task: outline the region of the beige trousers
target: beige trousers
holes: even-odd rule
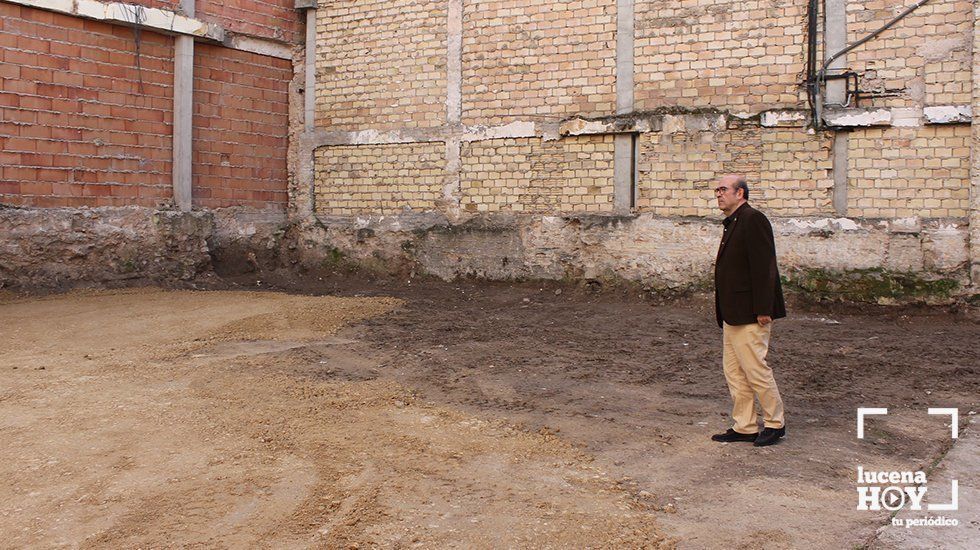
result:
[[[734,422],[733,428],[736,432],[750,434],[758,432],[754,402],[757,396],[762,409],[765,428],[780,428],[784,426],[784,413],[783,404],[771,369],[766,362],[772,323],[764,327],[756,323],[735,326],[723,323],[723,361],[724,371],[733,402],[732,415]]]

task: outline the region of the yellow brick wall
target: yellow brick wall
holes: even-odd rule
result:
[[[447,2],[443,0],[348,0],[327,3],[317,10],[316,101],[316,126],[342,130],[385,129],[401,127],[430,127],[442,125],[446,118],[446,40]]]
[[[709,107],[737,112],[806,107],[800,84],[804,72],[806,0],[678,0],[671,2],[636,0],[635,110],[662,107]],[[511,121],[611,114],[615,108],[615,0],[466,0],[463,4],[463,124],[500,125]],[[316,123],[321,127],[340,130],[432,128],[445,124],[447,4],[445,0],[335,1],[318,11]],[[670,131],[640,134],[636,209],[663,215],[718,216],[711,188],[722,173],[745,173],[753,187],[752,203],[776,216],[832,215],[831,133],[809,134],[803,128],[761,128],[748,121],[741,127],[718,131]],[[611,212],[613,208],[613,136],[572,137],[550,142],[539,138],[499,139],[462,144],[460,199],[469,212]],[[848,215],[858,217],[962,217],[968,215],[969,126],[931,126],[920,128],[859,129],[849,132]],[[862,88],[899,91],[899,96],[863,102],[862,106],[920,106],[971,103],[972,1],[930,2],[884,34],[848,55],[848,68],[866,72]],[[447,176],[442,142],[406,145],[323,147],[316,152],[316,211],[331,214],[393,213],[407,206],[417,210],[439,209]],[[893,17],[905,4],[880,0],[847,1],[848,43],[859,39]]]
[[[677,0],[669,2],[654,0],[637,0],[635,7],[635,101],[638,109],[649,110],[664,106],[711,107],[753,112],[769,109],[801,106],[806,99],[799,85],[805,70],[805,0]]]
[[[890,218],[915,216],[927,218],[967,217],[969,207],[970,127],[965,125],[950,126],[927,126],[919,128],[890,128],[858,130],[851,133],[848,142],[849,151],[848,156],[848,214],[853,216]]]
[[[704,131],[642,134],[640,140],[640,156],[637,191],[637,209],[670,216],[718,216],[718,211],[712,190],[721,175],[730,173],[745,174],[750,187],[750,202],[764,211],[776,215],[824,215],[832,213],[831,139],[829,135],[813,136],[798,128],[770,129],[748,127],[724,131]]]
[[[926,105],[971,104],[971,57],[973,34],[973,2],[966,0],[945,0],[927,3],[876,38],[846,55],[847,67],[864,74],[860,85],[862,89],[882,91],[899,91],[900,97],[876,98],[861,102],[860,107],[876,106],[899,107]],[[869,34],[897,15],[909,3],[889,0],[848,0],[847,5],[847,31],[849,44]]]
[[[756,127],[743,130],[721,132],[703,131],[641,134],[636,205],[638,210],[664,215],[687,216],[711,216],[717,213],[711,190],[720,175],[728,173],[744,173],[750,182],[758,181],[761,159],[760,134]]]
[[[461,187],[463,209],[473,212],[609,212],[613,206],[613,169],[614,141],[612,136],[582,136],[553,141],[543,141],[539,138],[498,139],[464,144],[462,151]]]
[[[446,180],[445,165],[445,146],[442,142],[426,143],[321,147],[315,151],[315,203],[317,213],[333,215],[378,214],[392,214],[402,212],[407,207],[417,211],[435,210]]]
[[[835,215],[832,200],[833,179],[832,168],[833,135],[829,133],[810,134],[803,128],[781,128],[777,129],[763,129],[761,133],[762,158],[760,178],[756,188],[760,191],[758,200],[752,197],[755,205],[777,215]]]
[[[615,113],[615,56],[616,0],[522,0],[465,0],[464,6],[462,70],[463,74],[463,122],[470,124],[500,124],[513,120],[546,117],[561,117],[581,113],[592,115]]]

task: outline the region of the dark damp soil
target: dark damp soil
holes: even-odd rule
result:
[[[720,330],[714,322],[712,297],[702,292],[662,299],[628,287],[602,289],[593,284],[448,282],[329,275],[304,279],[244,278],[226,284],[277,288],[301,293],[396,296],[407,301],[402,308],[346,331],[360,352],[377,360],[352,372],[319,373],[349,379],[390,379],[403,384],[425,400],[555,434],[586,451],[631,490],[664,511],[662,522],[682,547],[849,547],[865,545],[887,518],[883,513],[855,510],[856,467],[903,470],[928,469],[950,445],[949,429],[941,417],[926,415],[927,407],[958,407],[963,418],[980,408],[977,312],[945,308],[810,304],[801,296],[790,296],[789,317],[775,323],[769,358],[787,408],[787,437],[775,447],[712,443],[708,436],[728,428],[729,396],[720,365]],[[890,415],[870,420],[865,440],[856,439],[856,407],[887,407]]]

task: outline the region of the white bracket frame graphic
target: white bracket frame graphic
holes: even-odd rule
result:
[[[952,439],[958,439],[958,419],[959,417],[957,408],[928,408],[928,415],[949,415],[951,418],[951,435]]]
[[[864,420],[866,416],[877,415],[888,415],[888,408],[879,408],[861,407],[857,409],[857,435],[858,439],[864,439]],[[959,416],[957,408],[928,408],[928,415],[947,415],[951,417],[951,439],[958,439],[958,424]],[[958,510],[958,480],[951,480],[951,500],[949,504],[928,504],[928,510],[945,511],[953,511]]]
[[[864,439],[864,422],[865,416],[872,415],[888,415],[888,408],[872,408],[862,407],[857,409],[857,439]]]

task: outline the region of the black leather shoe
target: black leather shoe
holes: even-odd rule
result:
[[[757,440],[758,434],[755,433],[751,434],[745,434],[737,432],[732,429],[728,429],[725,433],[712,435],[711,440],[718,442],[753,442]]]
[[[777,443],[778,439],[785,435],[785,426],[777,429],[771,428],[764,428],[758,435],[754,442],[754,446],[758,447],[772,445]]]

